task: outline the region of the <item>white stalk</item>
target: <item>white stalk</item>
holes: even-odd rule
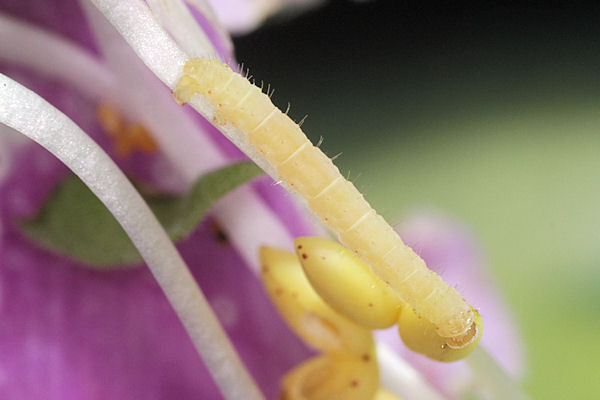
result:
[[[102,201],[123,227],[142,256],[176,312],[220,389],[227,399],[263,399],[262,395],[247,372],[184,262],[163,229],[139,194],[114,163],[84,132],[67,117],[34,93],[0,73],[0,122],[22,133],[40,144],[66,164]]]
[[[96,100],[104,99],[115,90],[115,78],[106,67],[98,61],[96,57],[87,50],[49,31],[42,29],[13,17],[0,13],[0,60],[24,67],[71,84],[87,96]]]
[[[380,366],[380,378],[382,386],[391,392],[407,400],[442,400],[445,398],[431,387],[421,375],[384,342],[378,339],[376,350],[377,356]]]
[[[517,382],[506,373],[497,363],[491,355],[481,346],[478,346],[465,360],[471,369],[474,375],[487,392],[492,398],[497,399],[528,400],[529,398],[521,389]]]
[[[27,142],[27,138],[25,138],[17,132],[6,126],[0,124],[0,185],[2,185],[4,181],[8,176],[11,170],[13,154],[16,149],[25,142]],[[0,223],[0,231],[1,227],[2,223]]]
[[[230,55],[233,51],[233,44],[230,37],[228,33],[223,26],[219,21],[211,5],[205,0],[187,0],[186,2],[197,10],[210,24],[215,30],[219,37],[220,43],[224,48],[225,51]]]
[[[190,57],[213,58],[219,58],[211,42],[205,33],[198,25],[185,4],[182,0],[145,0],[155,15],[160,21],[162,26],[173,36],[175,40]]]
[[[140,0],[90,0],[117,30],[149,69],[170,88],[173,89],[182,73],[183,66],[189,59],[153,17],[146,5]],[[259,273],[256,254],[259,245],[281,242],[284,244],[273,247],[290,248],[294,240],[287,232],[269,231],[269,227],[281,224],[276,222],[277,218],[262,203],[253,203],[257,208],[250,207],[241,200],[233,200],[233,208],[222,202],[215,208],[217,219],[223,222],[223,226],[242,256],[255,273]],[[428,393],[432,391],[423,379],[411,379],[419,374],[399,358],[397,354],[388,348],[381,351],[386,355],[380,359],[380,370],[385,371],[394,376],[397,381],[387,389],[396,393],[399,387],[412,387],[414,393]],[[230,126],[218,128],[257,164],[278,181],[277,176],[265,160],[247,143],[244,133]],[[200,96],[194,96],[191,103],[198,112],[210,121],[214,115],[214,110],[208,101]],[[241,230],[228,231],[236,222]],[[257,224],[247,223],[257,219],[258,214],[261,222]],[[226,198],[236,196],[234,192]],[[408,374],[402,371],[413,370]],[[398,370],[400,364],[404,369]]]

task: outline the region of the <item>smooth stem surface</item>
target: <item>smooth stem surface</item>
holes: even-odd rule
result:
[[[530,398],[523,393],[518,384],[510,377],[506,373],[496,362],[482,346],[478,346],[465,360],[472,370],[477,382],[482,383],[492,396],[495,399],[526,400]]]

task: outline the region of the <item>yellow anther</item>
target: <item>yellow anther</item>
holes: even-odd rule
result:
[[[362,354],[370,352],[374,344],[370,331],[356,324],[337,313],[320,298],[311,286],[304,273],[297,257],[293,253],[263,246],[260,250],[260,256],[263,282],[270,297],[290,327],[308,344],[320,350],[327,352]]]
[[[481,338],[483,331],[483,322],[478,312],[474,308],[475,321],[468,333],[464,337],[466,341],[459,343],[449,338],[440,337],[437,333],[436,327],[429,321],[415,314],[414,310],[408,306],[403,306],[401,309],[398,325],[400,335],[405,345],[412,350],[435,360],[447,362],[459,360],[465,357],[473,351],[477,346]]]
[[[107,104],[102,104],[98,106],[96,113],[97,119],[103,128],[109,135],[113,141],[113,145],[117,155],[123,158],[130,156],[134,152],[139,151],[146,154],[153,154],[158,150],[158,146],[144,126],[137,123],[128,125],[115,108]]]
[[[379,388],[379,374],[373,351],[362,356],[352,355],[327,355],[315,357],[301,364],[286,375],[282,383],[282,400],[366,400],[373,399]],[[388,398],[384,397],[380,400],[394,399],[394,397]]]
[[[383,389],[379,389],[374,398],[374,400],[401,400],[403,399]]]
[[[335,241],[317,237],[302,237],[295,240],[296,252],[308,279],[315,290],[332,308],[357,323],[369,329],[378,329],[390,327],[397,322],[401,301],[399,296],[373,273],[370,268],[349,250]]]

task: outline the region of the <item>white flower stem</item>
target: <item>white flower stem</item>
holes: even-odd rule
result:
[[[147,4],[155,15],[161,21],[161,25],[169,32],[188,55],[192,57],[213,58],[218,58],[218,54],[207,35],[198,25],[185,4],[182,0],[146,0]]]
[[[222,47],[224,51],[230,54],[233,53],[233,44],[231,39],[228,33],[224,27],[219,21],[212,7],[207,0],[187,0],[185,1],[199,12],[214,29],[218,37],[219,43]]]
[[[483,386],[486,391],[490,394],[492,399],[529,400],[528,396],[524,394],[518,384],[510,377],[506,373],[497,363],[484,348],[480,345],[465,359],[472,371],[479,385]]]
[[[184,262],[160,225],[139,194],[114,163],[84,132],[67,117],[34,93],[0,73],[0,122],[26,135],[47,149],[73,170],[107,207],[123,227],[143,257],[182,322],[194,344],[226,399],[263,399],[262,395],[246,370]]]
[[[115,79],[111,73],[93,54],[74,43],[53,33],[2,13],[0,14],[0,60],[33,70],[53,78],[57,78],[74,86],[89,97],[98,100],[104,100],[115,88]]]
[[[377,356],[380,367],[380,378],[382,386],[391,392],[400,396],[406,400],[442,400],[445,398],[428,384],[426,380],[409,364],[397,355],[397,353],[384,342],[378,339],[377,346]]]

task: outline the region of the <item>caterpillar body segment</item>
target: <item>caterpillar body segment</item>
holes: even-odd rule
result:
[[[380,329],[387,328],[395,324],[398,319],[402,302],[398,294],[377,277],[368,266],[346,248],[335,241],[318,237],[300,237],[294,241],[296,251],[305,273],[315,291],[336,311],[362,326],[372,329]]]
[[[300,262],[294,253],[267,247],[262,247],[259,252],[262,269],[262,280],[268,294],[291,329],[307,343],[315,348],[328,353],[361,355],[370,352],[375,345],[370,331],[337,313],[322,300],[312,287],[304,274]]]
[[[354,185],[342,177],[336,166],[322,151],[310,143],[297,124],[274,106],[269,97],[246,79],[217,60],[201,59],[190,59],[184,68],[184,73],[173,94],[180,103],[187,103],[196,92],[208,99],[215,108],[215,122],[220,125],[232,124],[244,133],[248,141],[273,167],[281,179],[304,198],[313,212],[330,228],[339,235],[340,241],[367,263],[378,276],[400,294],[407,303],[436,326],[439,336],[456,338],[457,343],[470,341],[471,329],[476,315],[456,290],[447,286],[439,276],[428,269],[423,261],[405,245],[396,233],[382,217],[376,214]]]

